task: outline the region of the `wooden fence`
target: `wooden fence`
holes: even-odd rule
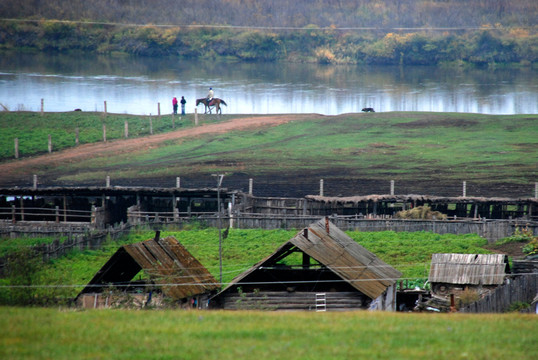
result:
[[[89,249],[99,249],[105,241],[110,240],[108,239],[115,240],[121,236],[129,233],[132,227],[130,224],[125,224],[121,223],[103,230],[82,233],[84,234],[75,234],[71,233],[67,234],[67,239],[63,241],[57,239],[50,243],[33,246],[31,248],[34,253],[42,257],[43,261],[46,261],[60,257],[65,255],[69,252],[76,249],[80,250]],[[4,272],[7,263],[7,259],[3,257],[0,257],[0,275]],[[31,228],[25,229],[33,234],[38,234],[38,229],[29,227]]]
[[[17,159],[21,157],[21,153],[26,149],[20,149],[19,138],[14,138],[14,158]],[[52,153],[54,146],[52,134],[47,134],[47,147],[48,153]],[[154,134],[153,123],[153,118],[151,114],[148,117],[147,134],[152,135]],[[128,121],[124,121],[122,132],[122,137],[129,138],[129,125]],[[77,127],[74,134],[73,146],[78,146],[80,142],[80,129]],[[103,122],[102,127],[102,141],[107,143],[107,126]],[[171,122],[172,130],[176,128],[176,115],[172,113],[171,116]],[[160,103],[157,103],[157,118],[161,120],[161,108]],[[104,107],[103,118],[107,118],[107,102],[104,100]],[[41,98],[41,116],[44,116],[44,100]],[[195,107],[195,118],[194,123],[198,126],[198,115]],[[182,116],[178,116],[178,121],[182,121]],[[144,134],[140,134],[137,136],[141,136]]]
[[[511,220],[471,220],[467,219],[457,220],[415,220],[372,218],[363,218],[356,216],[349,216],[333,215],[328,218],[339,228],[346,231],[360,231],[371,232],[380,231],[411,232],[423,231],[441,234],[477,234],[492,243],[500,239],[513,235],[517,228],[527,228],[534,233],[538,233],[538,222]],[[224,227],[247,229],[301,229],[319,220],[321,216],[277,216],[265,214],[248,214],[242,213],[238,215],[228,215],[220,217]],[[128,218],[129,223],[135,224],[156,223],[182,223],[190,221],[199,221],[210,227],[218,227],[218,217],[213,213],[198,214],[178,213],[154,213],[131,211]]]
[[[508,311],[511,305],[517,303],[531,303],[538,292],[538,273],[533,274],[519,275],[514,277],[509,280],[509,283],[499,287],[494,291],[485,297],[460,309],[460,312],[473,313],[500,313]]]
[[[71,221],[91,223],[95,216],[95,210],[90,211],[80,210],[75,210],[63,208],[56,206],[54,208],[34,207],[18,207],[14,206],[8,207],[0,207],[0,218],[10,218],[13,223],[20,221],[31,220],[34,218],[38,218],[43,220],[57,223]]]

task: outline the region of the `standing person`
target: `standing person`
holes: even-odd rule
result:
[[[186,101],[183,95],[181,98],[180,104],[181,102],[181,114],[184,115],[185,115],[185,107]]]
[[[173,107],[173,113],[176,114],[177,114],[178,105],[178,101],[176,97],[174,97],[172,101]]]
[[[212,101],[214,96],[214,92],[211,86],[209,89],[209,91],[207,95],[207,99],[208,105],[209,105],[211,101]]]

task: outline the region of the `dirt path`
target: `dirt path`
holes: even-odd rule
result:
[[[221,123],[201,125],[196,127],[178,130],[171,132],[138,138],[118,140],[81,145],[76,147],[49,154],[27,158],[0,164],[0,186],[7,184],[12,184],[19,179],[24,179],[26,183],[30,177],[37,172],[42,172],[44,168],[51,172],[59,164],[76,162],[87,159],[103,157],[109,154],[118,154],[130,152],[140,149],[156,147],[166,141],[209,134],[217,134],[237,130],[274,126],[292,121],[310,120],[324,115],[316,114],[299,114],[297,115],[279,115],[251,117],[232,119]]]

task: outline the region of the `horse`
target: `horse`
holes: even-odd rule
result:
[[[206,98],[201,98],[196,100],[196,107],[200,104],[204,104],[205,106],[205,112],[203,113],[212,113],[211,111],[212,107],[216,107],[216,112],[217,114],[221,114],[221,104],[227,106],[226,102],[224,100],[217,98],[213,98],[209,103]]]

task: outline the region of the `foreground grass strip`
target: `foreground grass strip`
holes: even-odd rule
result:
[[[292,313],[272,312],[174,311],[143,311],[109,310],[76,311],[41,308],[18,308],[0,307],[0,357],[6,359],[68,359],[81,358],[102,359],[107,358],[124,359],[366,359],[534,359],[536,354],[538,323],[533,315],[507,314],[503,315],[421,314],[402,314],[370,312],[328,313],[296,312]]]

